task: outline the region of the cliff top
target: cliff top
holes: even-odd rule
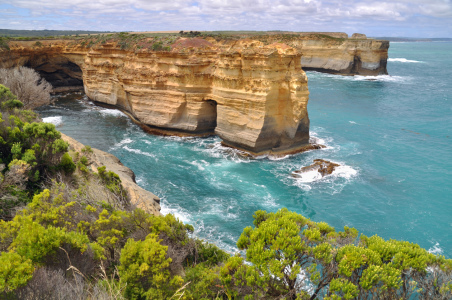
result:
[[[128,32],[98,34],[79,36],[67,36],[38,38],[34,37],[4,38],[0,38],[0,51],[18,47],[35,48],[62,45],[74,47],[91,48],[119,48],[122,50],[132,50],[136,52],[161,51],[171,51],[200,50],[205,51],[212,50],[225,49],[235,46],[239,43],[245,47],[249,44],[254,47],[256,46],[261,47],[278,45],[278,52],[289,47],[298,48],[301,41],[321,41],[333,45],[340,45],[348,42],[371,41],[364,34],[354,34],[350,37],[345,33],[311,32],[248,32],[236,31],[238,32],[221,31],[203,32],[193,31],[187,32],[181,31],[177,33],[169,32],[127,33]]]

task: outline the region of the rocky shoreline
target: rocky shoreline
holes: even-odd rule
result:
[[[115,156],[109,153],[94,148],[90,148],[94,151],[89,157],[90,167],[96,173],[98,167],[105,166],[109,170],[119,175],[122,185],[127,191],[130,198],[130,202],[135,206],[142,209],[147,212],[156,215],[160,215],[160,198],[152,193],[140,187],[136,184],[134,172],[130,169],[122,164],[120,160]],[[74,151],[81,152],[85,145],[70,137],[62,133],[61,134],[63,140],[69,143],[69,149]]]

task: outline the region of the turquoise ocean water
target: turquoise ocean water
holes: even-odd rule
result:
[[[272,211],[285,207],[317,221],[326,221],[340,230],[345,225],[354,227],[366,235],[378,234],[386,239],[394,238],[414,242],[431,251],[452,259],[452,43],[391,43],[388,64],[389,76],[363,77],[344,77],[312,72],[308,72],[310,96],[308,107],[312,139],[324,144],[328,148],[291,156],[277,160],[265,157],[254,160],[243,158],[221,146],[219,138],[182,138],[153,136],[145,133],[120,112],[94,106],[81,94],[64,97],[53,106],[40,109],[41,116],[47,121],[57,124],[58,129],[83,143],[114,154],[136,173],[138,185],[162,197],[162,213],[173,213],[182,220],[195,226],[195,235],[213,242],[230,251],[236,251],[236,241],[245,226],[252,225],[253,212],[260,209]],[[310,174],[297,179],[291,177],[291,172],[309,164],[318,157],[342,164],[340,168],[331,175],[320,179]]]

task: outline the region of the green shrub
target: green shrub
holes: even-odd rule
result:
[[[61,161],[58,167],[62,170],[67,174],[70,174],[74,172],[76,168],[76,166],[68,152],[64,153],[61,159]]]
[[[183,279],[179,276],[175,276],[171,277],[169,270],[169,266],[171,262],[171,258],[166,258],[166,252],[168,247],[160,244],[155,234],[149,234],[144,241],[136,241],[129,239],[121,252],[119,271],[121,278],[127,282],[126,293],[127,297],[133,299],[169,299],[183,283]]]

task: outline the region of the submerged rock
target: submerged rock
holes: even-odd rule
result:
[[[292,172],[292,176],[296,178],[297,177],[301,177],[303,173],[305,173],[313,171],[317,171],[323,177],[327,175],[329,175],[333,173],[336,167],[338,167],[341,165],[326,160],[320,159],[314,159],[314,163],[313,164],[309,166],[303,167],[299,170]]]

